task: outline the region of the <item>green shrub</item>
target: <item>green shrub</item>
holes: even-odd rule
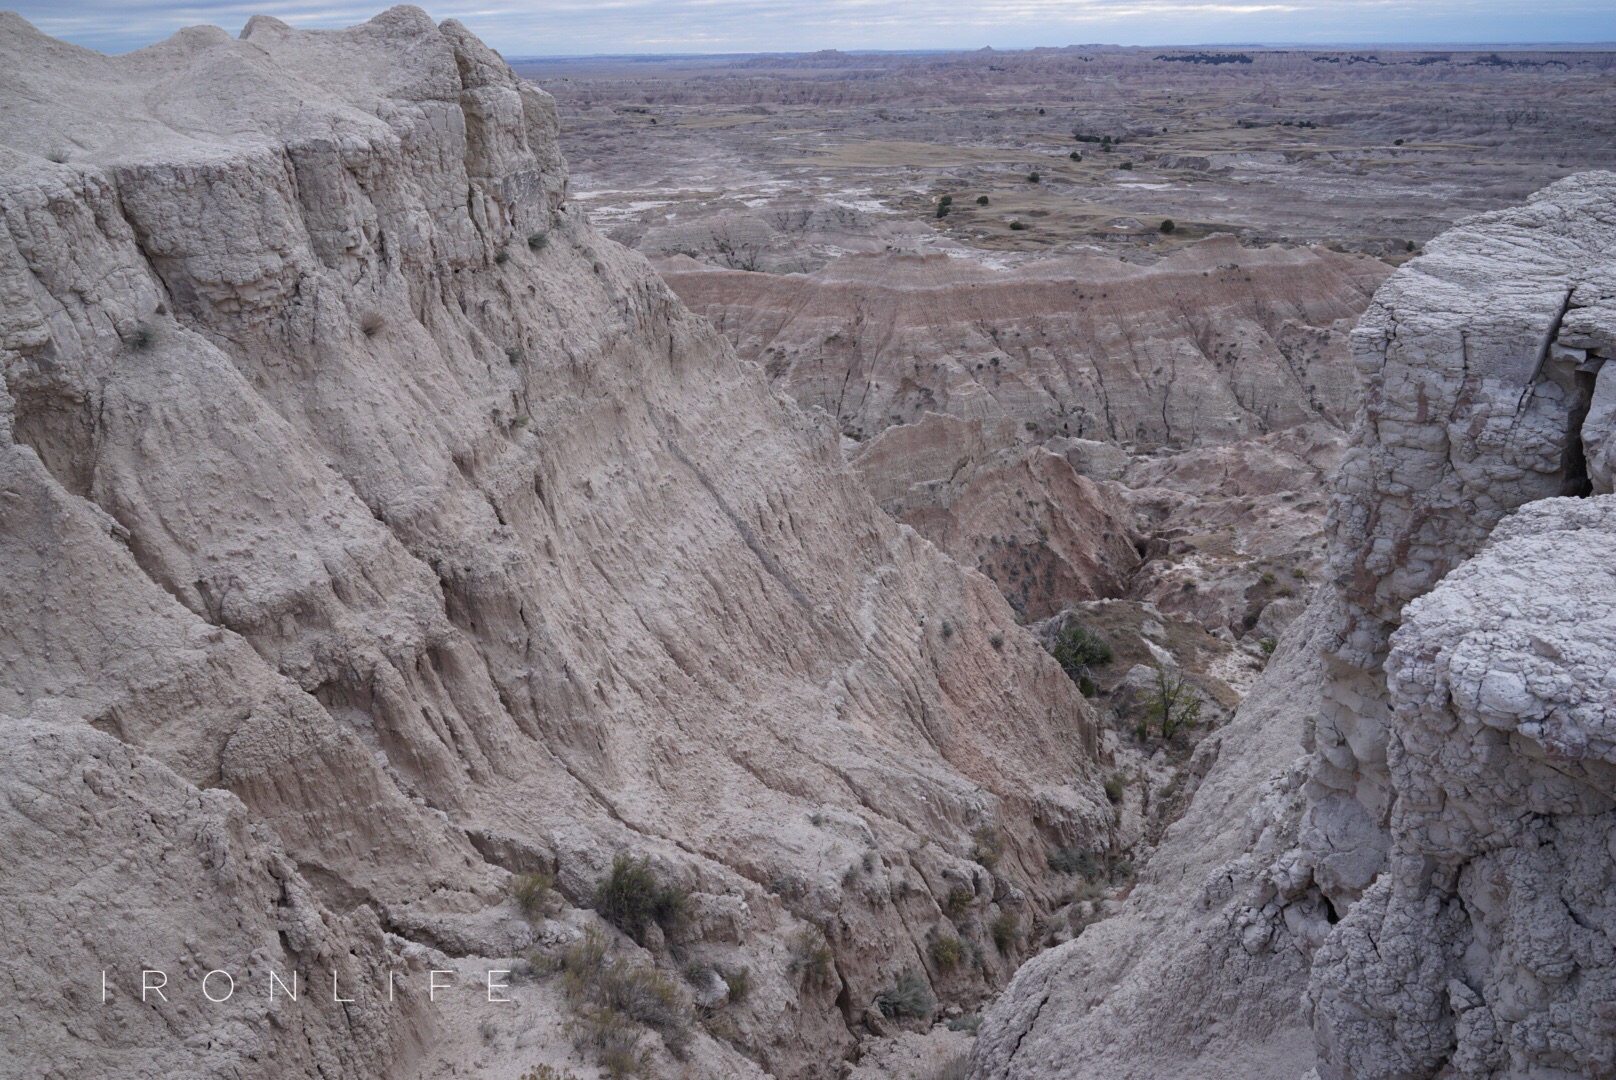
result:
[[[1411,240],[1406,243],[1405,250],[1407,252],[1412,252],[1416,251],[1416,245],[1414,241]]]
[[[532,250],[541,250],[548,244],[548,238],[547,234],[539,232],[531,233],[527,238],[527,245]]]
[[[149,351],[157,343],[157,334],[155,328],[148,324],[142,323],[135,328],[124,342],[125,346],[131,351],[138,352]]]
[[[586,1017],[591,1007],[611,1012],[615,1018],[637,1022],[658,1030],[671,1050],[680,1051],[689,1042],[691,1008],[673,980],[655,968],[638,964],[625,957],[609,957],[610,945],[605,934],[591,927],[581,939],[565,951],[562,956],[563,992],[568,1003]]]
[[[1083,159],[1081,152],[1075,151],[1070,152],[1069,157],[1073,162],[1081,162]]]
[[[964,958],[965,950],[959,938],[952,935],[943,935],[932,939],[930,946],[930,952],[933,962],[940,970],[949,971],[956,967]]]
[[[530,919],[547,917],[555,912],[560,905],[559,896],[554,892],[555,876],[548,873],[537,872],[517,876],[512,883],[513,896],[520,910]]]
[[[974,891],[962,885],[956,885],[950,891],[943,904],[943,909],[951,920],[957,921],[967,913],[975,897]]]
[[[943,203],[939,203],[936,207],[935,216],[940,219],[946,217],[949,213],[951,208],[949,204]]]
[[[929,1016],[934,1003],[927,984],[923,977],[914,971],[907,971],[899,978],[894,986],[878,993],[876,997],[876,1003],[884,1017],[901,1018],[905,1017],[924,1018]]]
[[[996,632],[990,635],[989,640],[990,645],[994,648],[1000,650],[1004,647],[1005,640],[1002,634]]]
[[[1114,653],[1108,642],[1076,621],[1067,624],[1058,632],[1050,652],[1073,682],[1079,682],[1090,674],[1091,668],[1110,664],[1114,658]]]
[[[521,362],[524,358],[524,351],[519,347],[515,346],[511,346],[504,350],[505,354],[510,362],[514,364]]]
[[[978,206],[986,206],[990,205],[990,199],[988,195],[984,194],[977,197],[976,202]]]
[[[939,205],[952,205],[953,201],[953,196],[950,194],[943,194],[939,200]]]
[[[1259,643],[1259,647],[1265,656],[1272,656],[1277,647],[1277,639],[1270,637],[1262,639]]]
[[[954,633],[954,628],[951,622],[945,620],[941,625],[941,634],[944,639],[950,639]]]
[[[504,248],[500,248],[495,254],[494,261],[497,265],[502,265],[508,262],[510,257],[508,252]]]
[[[1159,231],[1164,234],[1170,234],[1175,231],[1176,226],[1172,219],[1164,219],[1160,224]]]
[[[1009,223],[1009,229],[1016,231],[1022,231],[1027,230],[1029,226],[1019,220],[1014,220]]]
[[[1153,723],[1158,734],[1165,740],[1171,740],[1182,730],[1195,726],[1200,716],[1202,701],[1191,682],[1177,671],[1159,666],[1155,668],[1155,682],[1145,701],[1145,713],[1139,729],[1142,736],[1148,736]]]
[[[982,1021],[980,1014],[976,1013],[968,1013],[958,1018],[948,1020],[945,1026],[951,1031],[976,1034],[980,1028]]]
[[[722,974],[728,989],[728,1000],[732,1003],[742,1002],[747,996],[749,992],[749,967],[744,966]]]
[[[1126,783],[1125,777],[1120,773],[1114,773],[1104,781],[1104,790],[1109,801],[1113,804],[1120,804],[1123,800],[1123,796]]]
[[[799,975],[805,985],[818,988],[826,988],[834,984],[834,955],[820,932],[813,929],[805,929],[794,937],[791,944],[791,969]]]
[[[1101,861],[1092,853],[1086,850],[1062,847],[1048,857],[1048,864],[1051,872],[1079,875],[1087,879],[1093,880],[1103,876],[1103,867]]]
[[[669,931],[678,927],[688,915],[688,892],[675,885],[660,885],[651,870],[648,859],[635,859],[624,852],[614,858],[612,870],[597,886],[593,904],[594,911],[642,945],[646,929],[653,921]]]
[[[1132,171],[1134,166],[1133,162],[1129,161],[1124,161],[1119,166],[1120,169],[1126,171]]]
[[[993,921],[990,928],[990,935],[1000,953],[1009,954],[1015,946],[1019,935],[1019,926],[1017,917],[1013,911],[1003,910]]]
[[[1035,171],[1028,174],[1027,178],[1027,182],[1034,184],[1039,183],[1041,178],[1039,172]]]
[[[557,1069],[544,1063],[533,1067],[523,1074],[521,1080],[580,1080],[570,1069]]]
[[[994,869],[1003,853],[1003,842],[998,830],[990,826],[982,826],[973,831],[973,860],[990,870]]]
[[[649,1051],[639,1046],[642,1035],[640,1028],[611,1009],[591,1007],[583,1011],[575,1028],[575,1046],[581,1051],[590,1052],[606,1074],[614,1080],[643,1074],[650,1064]]]

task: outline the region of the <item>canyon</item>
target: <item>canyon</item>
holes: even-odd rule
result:
[[[259,15],[236,37],[206,26],[117,58],[57,41],[0,14],[0,718],[7,1008],[0,1011],[0,1076],[784,1077],[908,1080],[1242,1075],[1307,1080],[1616,1076],[1616,809],[1616,374],[1616,184],[1607,121],[1612,53],[1256,53],[1242,61],[1104,48],[926,56],[521,60],[406,5],[343,31],[300,30]]]

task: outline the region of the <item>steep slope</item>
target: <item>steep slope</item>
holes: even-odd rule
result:
[[[689,922],[651,950],[751,968],[753,993],[727,1011],[728,1038],[778,1075],[826,1075],[877,992],[911,968],[963,1001],[1005,978],[1016,949],[951,975],[930,966],[925,942],[948,923],[937,898],[966,891],[960,932],[980,945],[996,912],[1047,908],[1044,845],[1094,843],[1111,825],[1094,773],[1091,714],[992,587],[880,512],[841,457],[838,434],[780,398],[634,256],[599,237],[569,211],[553,104],[459,26],[402,6],[345,32],[302,32],[256,17],[238,40],[204,27],[118,59],[48,40],[13,15],[1,16],[0,469],[1,709],[8,746],[27,740],[36,774],[71,773],[86,755],[120,754],[157,778],[144,798],[174,808],[182,832],[245,814],[258,849],[286,851],[281,892],[322,923],[397,958],[423,945],[457,956],[519,956],[535,935],[506,900],[510,871],[553,871],[567,900],[585,905],[618,851],[648,854],[659,877],[691,890]],[[294,919],[262,876],[192,878],[185,890],[135,892],[127,910],[148,924],[140,963],[191,962],[194,939],[229,902],[253,907],[240,949],[289,967],[352,951],[268,931]],[[407,1069],[423,1051],[406,1026],[372,1013],[363,1032],[278,1027],[263,1036],[284,1061],[306,1052],[342,1076]],[[54,1022],[61,1002],[31,990],[0,1022],[31,1068],[87,1069],[102,1049]],[[277,1075],[261,1047],[212,1038],[142,1049],[144,1074]],[[107,956],[91,932],[49,962],[131,983],[130,956]],[[820,933],[834,953],[828,987],[794,973],[785,941]],[[14,883],[27,910],[63,905],[36,861]],[[110,932],[109,880],[73,899],[73,916]],[[140,833],[121,848],[129,877],[144,882],[162,846]],[[79,843],[84,821],[64,811],[32,820],[60,845]],[[7,923],[11,956],[45,963],[40,937]]]
[[[1613,434],[1591,403],[1610,388],[1608,287],[1616,237],[1616,174],[1592,173],[1554,184],[1520,208],[1475,217],[1439,239],[1383,286],[1352,339],[1367,385],[1365,407],[1336,483],[1330,577],[1229,729],[1203,789],[1235,795],[1197,804],[1168,834],[1124,915],[1024,968],[986,1021],[973,1066],[976,1077],[1218,1075],[1242,1060],[1247,1075],[1294,1076],[1314,1060],[1326,1080],[1427,1077],[1608,1076],[1616,1056],[1607,1005],[1616,936],[1605,901],[1612,788],[1608,760],[1610,499],[1579,502],[1601,473],[1586,468]],[[1257,787],[1259,752],[1278,765],[1290,732],[1309,756]],[[1147,1029],[1158,1054],[1149,1067],[1125,1055]],[[1245,820],[1245,850],[1204,842],[1207,830],[1232,838]]]

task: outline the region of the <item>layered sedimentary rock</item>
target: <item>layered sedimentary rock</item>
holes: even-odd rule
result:
[[[1305,248],[1247,248],[1225,236],[1198,244],[1147,267],[1098,256],[1055,258],[1001,271],[950,255],[856,255],[836,260],[814,275],[780,276],[703,268],[689,262],[664,264],[661,271],[684,300],[728,334],[744,356],[757,359],[801,404],[823,408],[845,429],[864,437],[935,411],[990,422],[1008,419],[1049,435],[1111,441],[1142,449],[1221,443],[1322,418],[1344,424],[1356,409],[1356,385],[1346,356],[1346,330],[1390,269],[1378,260]]]
[[[1610,741],[1610,499],[1575,500],[1595,488],[1611,429],[1597,405],[1608,391],[1608,282],[1616,237],[1616,175],[1586,174],[1544,189],[1524,207],[1470,219],[1387,282],[1354,335],[1355,356],[1366,378],[1366,400],[1332,508],[1331,579],[1285,641],[1276,664],[1224,734],[1223,750],[1203,792],[1239,778],[1257,750],[1294,731],[1310,754],[1261,788],[1198,804],[1165,838],[1128,913],[1026,967],[989,1018],[974,1064],[976,1076],[1070,1076],[1054,1063],[1098,1047],[1077,1075],[1146,1075],[1119,1055],[1145,1029],[1176,1076],[1217,1076],[1249,1040],[1252,1075],[1295,1075],[1312,1063],[1326,1079],[1611,1075],[1616,1033],[1608,1008],[1616,929],[1609,919]],[[1203,828],[1235,829],[1246,818],[1246,850],[1197,860]],[[1156,990],[1195,987],[1194,1001]],[[1120,959],[1149,941],[1140,964]]]
[[[752,994],[726,1014],[730,1039],[779,1076],[830,1070],[877,992],[911,969],[963,1000],[1006,977],[1017,947],[952,976],[931,966],[925,943],[946,922],[936,896],[969,895],[962,932],[980,942],[996,913],[1046,908],[1045,845],[1093,842],[1111,827],[1092,769],[1092,715],[988,582],[882,514],[842,458],[839,431],[782,398],[632,256],[571,214],[552,104],[458,25],[399,7],[346,32],[301,32],[259,17],[237,39],[204,27],[117,59],[48,40],[14,16],[0,16],[6,112],[0,122],[0,608],[0,730],[11,789],[50,794],[12,801],[27,854],[8,868],[7,963],[51,969],[49,983],[18,985],[0,1027],[32,1074],[94,1070],[108,1048],[129,1050],[135,1075],[281,1075],[317,1064],[336,1075],[389,1075],[418,1061],[434,1028],[420,1001],[363,1018],[242,1017],[163,1011],[169,1034],[95,1033],[56,1023],[61,978],[92,995],[102,966],[126,989],[134,963],[301,968],[305,979],[382,972],[424,947],[459,956],[519,956],[534,936],[507,901],[510,871],[552,870],[566,899],[583,905],[619,850],[651,856],[657,875],[691,891],[684,955],[752,970]],[[784,944],[814,926],[834,953],[828,983],[801,979]],[[59,876],[117,852],[119,870],[58,894]],[[139,954],[102,950],[127,918],[143,919]],[[106,823],[95,844],[55,869],[51,851],[80,844],[92,818]],[[981,836],[997,833],[1004,853],[984,867]],[[71,916],[84,930],[65,944],[50,928]],[[239,907],[228,942],[207,929]]]

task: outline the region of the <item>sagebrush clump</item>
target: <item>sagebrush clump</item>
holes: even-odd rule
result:
[[[924,1018],[930,1015],[934,1002],[925,979],[917,972],[907,971],[899,978],[894,986],[880,992],[876,997],[876,1004],[883,1015],[890,1018]]]
[[[623,852],[615,857],[611,871],[597,886],[593,904],[595,912],[643,945],[646,931],[653,922],[670,932],[682,925],[688,913],[689,893],[677,885],[663,885],[658,882],[647,859],[635,859]]]

